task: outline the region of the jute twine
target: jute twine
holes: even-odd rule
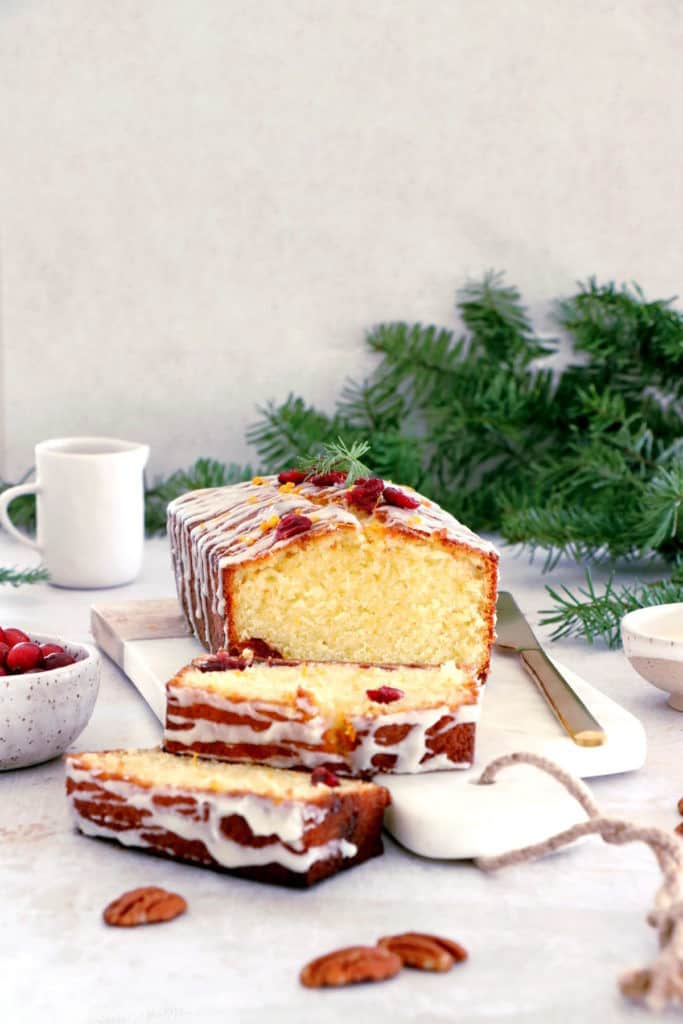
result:
[[[683,842],[673,833],[655,827],[643,827],[631,822],[602,816],[589,791],[580,781],[546,758],[530,753],[521,752],[500,757],[489,764],[478,780],[479,784],[492,784],[501,770],[512,765],[525,764],[535,766],[555,778],[578,802],[587,813],[587,820],[558,833],[541,842],[507,852],[498,856],[477,858],[476,863],[481,869],[489,871],[535,859],[588,835],[599,834],[606,843],[621,844],[639,841],[648,845],[657,859],[664,880],[656,895],[654,908],[649,914],[646,921],[658,930],[660,953],[650,966],[625,972],[619,979],[620,990],[627,997],[644,1005],[651,1010],[661,1010],[668,1006],[683,1006]]]

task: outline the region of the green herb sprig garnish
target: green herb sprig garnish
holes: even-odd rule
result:
[[[358,478],[373,476],[372,472],[362,459],[370,450],[370,444],[364,440],[354,440],[349,446],[340,435],[336,440],[322,443],[307,456],[296,459],[298,468],[306,471],[309,476],[337,472],[346,472],[346,484],[351,486]]]

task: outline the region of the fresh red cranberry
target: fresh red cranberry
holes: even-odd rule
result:
[[[289,483],[300,484],[305,480],[307,475],[305,471],[293,469],[289,469],[278,473],[278,483],[283,484]]]
[[[311,528],[313,524],[311,519],[297,513],[288,513],[280,519],[275,532],[275,541],[283,540],[307,531]]]
[[[347,475],[345,471],[333,471],[328,473],[316,474],[310,478],[310,482],[317,486],[322,487],[336,485],[341,483],[345,483]]]
[[[47,655],[44,660],[43,665],[44,670],[48,671],[74,664],[76,659],[64,651],[60,652],[55,652]]]
[[[9,651],[6,657],[6,666],[9,671],[19,673],[26,672],[39,666],[42,661],[42,655],[40,647],[38,644],[29,641],[15,644]]]
[[[9,645],[5,642],[0,642],[0,665],[4,666],[6,658],[6,656],[10,649]]]
[[[404,692],[397,688],[384,685],[378,688],[366,691],[367,695],[373,702],[385,704],[391,703],[399,700],[404,697]]]
[[[7,671],[5,667],[0,665],[0,676],[4,676],[8,675]]]
[[[401,508],[408,509],[413,509],[418,508],[420,504],[419,500],[414,498],[397,488],[391,487],[385,487],[383,493],[384,501],[391,505]]]
[[[321,784],[331,787],[337,787],[341,784],[339,778],[331,771],[323,766],[318,766],[311,772],[311,784],[315,786]]]
[[[22,631],[16,628],[9,628],[4,630],[4,640],[10,647],[14,647],[17,644],[31,641],[28,635]]]
[[[46,643],[40,645],[41,650],[43,657],[47,657],[49,654],[58,653],[64,653],[64,649],[62,646],[52,643]]]
[[[372,513],[378,502],[384,488],[383,480],[379,478],[358,479],[356,483],[346,495],[346,500],[348,504],[356,506],[368,513]]]

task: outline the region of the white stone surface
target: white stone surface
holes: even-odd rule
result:
[[[652,298],[680,293],[683,266],[676,214],[683,202],[683,124],[677,99],[683,91],[683,12],[676,0],[518,0],[146,0],[5,0],[0,6],[0,228],[2,235],[2,406],[8,456],[1,470],[12,480],[30,465],[33,443],[45,437],[93,432],[150,441],[151,475],[207,455],[243,459],[245,426],[265,399],[283,399],[291,388],[329,408],[345,374],[362,376],[372,364],[362,345],[365,329],[378,320],[406,318],[451,323],[454,288],[491,266],[506,268],[537,313],[547,314],[549,301],[588,275],[640,281]]]
[[[541,862],[486,876],[470,864],[422,860],[387,839],[385,856],[305,893],[282,890],[158,860],[81,837],[73,831],[62,795],[63,767],[59,761],[0,776],[0,882],[3,899],[3,927],[0,931],[0,1020],[37,1024],[47,1019],[58,1024],[224,1024],[225,1020],[245,1024],[390,1020],[403,1024],[473,1024],[495,1020],[542,1024],[620,1024],[653,1018],[623,1002],[616,990],[616,977],[624,968],[645,962],[655,953],[655,937],[644,921],[660,876],[646,849],[605,846],[595,839]],[[636,714],[645,723],[650,749],[645,767],[637,773],[592,781],[591,789],[606,811],[671,829],[677,822],[676,803],[681,794],[680,760],[681,718],[654,689],[638,677],[621,654],[571,641],[552,648],[559,659]],[[375,940],[379,935],[409,928],[447,934],[463,942],[471,951],[470,962],[439,978],[408,971],[390,984],[314,993],[299,987],[296,974],[306,959],[337,946]],[[90,724],[78,742],[78,748],[149,744],[160,739],[158,721],[122,674],[105,658],[100,696]],[[0,591],[0,621],[87,641],[89,604],[107,595],[40,587]],[[190,912],[170,925],[124,932],[105,928],[99,915],[108,901],[124,889],[146,884],[164,884],[185,895]],[[505,551],[502,578],[533,622],[548,600],[538,568]],[[144,573],[136,584],[111,592],[111,598],[169,596],[173,589],[165,541],[147,543]],[[23,550],[1,539],[0,565],[20,561]],[[582,575],[576,567],[560,566],[552,581],[576,584]]]

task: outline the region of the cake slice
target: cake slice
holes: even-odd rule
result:
[[[193,491],[174,500],[168,507],[168,529],[179,597],[193,631],[208,650],[227,649],[234,654],[249,646],[259,654],[299,660],[358,661],[380,664],[418,663],[439,665],[449,661],[484,682],[494,635],[498,556],[496,550],[432,501],[409,488],[373,478],[347,486],[344,472],[308,477],[302,472],[288,471],[231,486]]]
[[[159,750],[117,750],[67,755],[66,790],[79,829],[87,835],[115,840],[124,845],[216,868],[258,880],[303,888],[381,853],[383,811],[390,801],[388,792],[377,784],[342,779],[320,772],[328,782],[314,783],[309,775],[253,765],[224,764],[190,757],[177,757]]]
[[[323,765],[338,773],[361,775],[383,772],[410,773],[472,766],[481,685],[450,662],[440,666],[385,665],[252,659],[223,653],[196,659],[168,682],[164,747],[168,752],[200,755],[235,762],[257,762],[281,768],[311,769]]]

